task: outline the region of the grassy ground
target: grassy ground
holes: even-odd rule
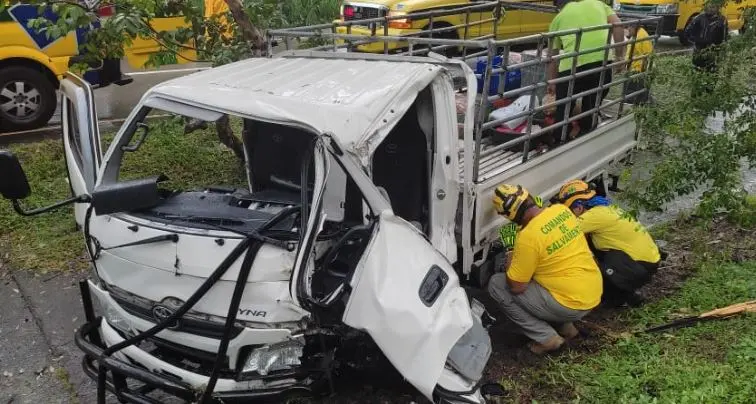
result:
[[[138,152],[128,154],[124,159],[122,174],[124,178],[134,178],[165,174],[171,179],[164,186],[170,189],[184,189],[212,185],[245,186],[246,181],[243,167],[230,150],[218,143],[213,127],[186,135],[182,134],[180,123],[167,121],[159,124],[152,121],[150,135]],[[70,269],[80,269],[87,266],[81,232],[77,230],[73,217],[73,207],[68,207],[34,217],[23,217],[15,214],[7,201],[0,201],[0,249],[3,253],[1,260],[15,268],[36,270],[42,272]],[[45,140],[36,143],[13,145],[9,147],[21,160],[32,188],[32,195],[22,203],[29,208],[43,206],[71,196],[61,140]],[[107,144],[113,137],[107,134],[102,136]]]

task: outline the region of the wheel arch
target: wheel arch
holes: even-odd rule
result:
[[[433,25],[434,29],[452,27],[455,25],[450,21],[442,19],[443,20],[434,21]],[[458,40],[460,37],[459,30],[465,28],[459,28],[455,30],[446,31],[440,34],[444,35],[454,35]],[[430,23],[427,23],[421,30],[426,30],[430,29]]]
[[[42,60],[36,58],[20,57],[10,57],[6,58],[0,59],[0,69],[17,66],[26,67],[37,71],[43,74],[53,85],[55,89],[59,89],[59,81],[48,58],[48,63]]]

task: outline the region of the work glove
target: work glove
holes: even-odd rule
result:
[[[505,249],[512,249],[515,243],[518,226],[514,223],[509,223],[500,227],[499,232],[500,239],[502,244]]]

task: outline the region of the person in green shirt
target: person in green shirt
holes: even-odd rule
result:
[[[553,0],[559,12],[550,25],[549,32],[561,31],[619,23],[620,20],[611,7],[599,0]],[[607,43],[608,29],[600,29],[582,32],[578,51],[602,47]],[[602,67],[605,51],[601,49],[594,52],[578,55],[576,73]],[[560,50],[569,53],[576,50],[577,34],[555,36],[549,51],[550,57],[558,54]],[[548,80],[571,75],[574,56],[557,61],[552,60],[548,67]],[[600,71],[574,79],[573,94],[579,93],[594,89],[600,85]],[[569,80],[556,84],[549,84],[548,92],[555,95],[557,101],[568,96]],[[581,135],[595,129],[592,114],[578,120]],[[582,112],[586,112],[596,107],[597,92],[581,98]],[[624,28],[618,25],[613,27],[614,43],[624,42]],[[566,103],[557,106],[555,119],[561,122],[564,118]],[[618,60],[624,60],[625,46],[620,46],[612,52]],[[612,74],[611,69],[605,69],[603,84],[611,82]],[[561,139],[561,130],[557,130],[555,135],[556,145]],[[570,111],[574,111],[575,101],[570,104]],[[606,94],[608,89],[603,92],[602,99]]]

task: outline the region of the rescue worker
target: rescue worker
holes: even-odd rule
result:
[[[653,44],[650,40],[646,40],[649,36],[646,30],[641,25],[630,25],[626,31],[626,36],[629,40],[635,37],[635,42],[634,46],[628,46],[627,50],[626,59],[631,63],[629,72],[633,75],[640,73],[645,72],[649,61],[649,57],[653,50]],[[635,105],[646,103],[649,99],[648,76],[643,76],[629,80],[624,83],[623,92],[626,96],[644,89],[643,93],[625,100]]]
[[[560,10],[550,24],[549,32],[591,27],[622,22],[610,6],[599,0],[554,0],[554,5]],[[606,46],[608,31],[604,29],[582,32],[578,51]],[[605,51],[602,49],[577,56],[576,73],[602,67]],[[570,76],[574,57],[567,57],[558,61],[552,60],[549,64],[547,72],[548,80]],[[560,50],[569,53],[576,51],[577,38],[575,34],[555,37],[549,50],[549,56],[556,56]],[[573,95],[597,88],[600,84],[601,72],[597,72],[574,79]],[[557,101],[567,97],[570,80],[555,84],[550,84],[546,90],[555,96]],[[586,112],[596,107],[598,94],[595,92],[582,98],[581,111]],[[581,135],[594,129],[592,113],[578,120]],[[624,28],[618,25],[613,28],[613,38],[616,43],[624,42]],[[561,123],[565,118],[566,103],[557,106],[556,120]],[[607,68],[604,72],[603,85],[612,82],[612,70]],[[615,52],[618,61],[624,59],[625,49],[623,44]],[[555,139],[557,145],[561,138],[561,130],[558,130]],[[570,112],[575,110],[575,100],[570,103]],[[602,99],[608,92],[608,88],[602,92]]]
[[[600,303],[602,288],[601,275],[585,239],[580,231],[576,217],[563,205],[557,204],[544,208],[538,206],[535,199],[523,187],[503,184],[496,188],[493,201],[496,211],[520,227],[515,240],[512,253],[507,262],[505,273],[495,273],[489,281],[488,292],[509,319],[517,325],[525,335],[533,341],[529,345],[530,351],[540,354],[559,349],[567,339],[575,337],[579,334],[573,322],[582,318]]]
[[[558,200],[570,209],[577,217],[581,229],[588,239],[601,268],[604,281],[604,295],[602,299],[608,305],[621,305],[625,303],[631,306],[639,306],[643,301],[637,289],[649,282],[658,268],[661,257],[659,249],[645,227],[607,199],[597,194],[593,187],[581,180],[574,180],[565,184],[559,191]]]
[[[704,8],[704,12],[696,16],[685,29],[683,34],[688,40],[694,44],[694,48],[692,62],[694,66],[698,71],[708,73],[715,73],[717,70],[718,47],[726,41],[729,37],[729,31],[727,19],[721,12],[721,5],[713,2],[708,2]],[[693,92],[693,96],[710,91],[714,84],[712,83],[702,83],[694,87]]]

